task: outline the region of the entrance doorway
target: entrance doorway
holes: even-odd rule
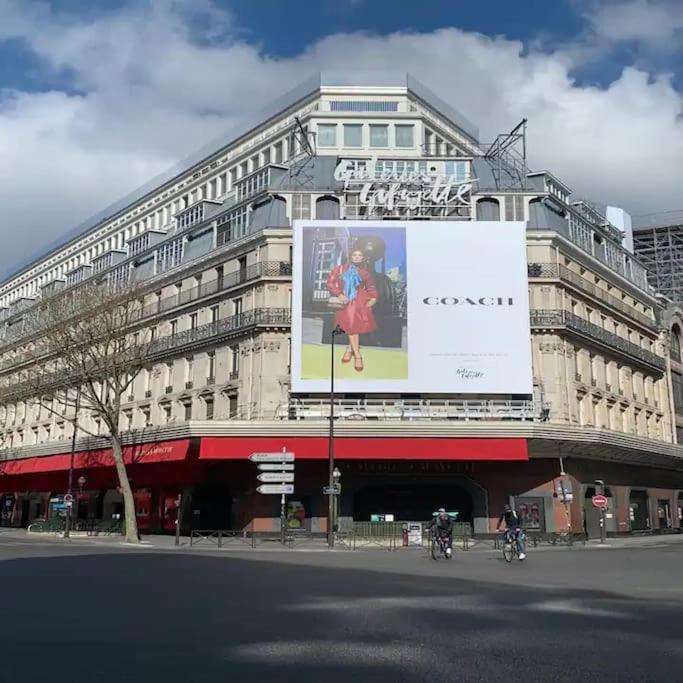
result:
[[[202,530],[225,530],[232,529],[232,497],[227,486],[219,484],[207,484],[202,486],[198,486],[192,494],[191,503],[192,511],[184,511],[185,523],[189,521],[193,529]]]
[[[354,496],[353,518],[357,521],[370,521],[372,515],[393,515],[395,521],[427,521],[438,508],[443,507],[450,512],[458,512],[457,521],[472,524],[475,531],[485,531],[487,524],[487,507],[485,491],[470,480],[462,478],[452,483],[443,483],[435,484],[406,482],[390,482],[368,486],[357,491]]]
[[[658,499],[657,504],[658,524],[660,529],[666,530],[671,528],[672,525],[671,520],[671,516],[670,501],[667,499]]]
[[[587,487],[584,496],[584,530],[588,538],[600,538],[601,534],[601,524],[602,514],[600,509],[594,507],[592,503],[592,498],[598,493],[595,487]],[[607,507],[605,511],[605,525],[607,533],[612,533],[616,531],[616,521],[614,513],[614,503],[611,490],[606,486],[604,494],[608,501]]]
[[[649,512],[649,498],[646,490],[631,490],[629,498],[629,510],[631,526],[631,531],[642,531],[649,530],[651,527]]]

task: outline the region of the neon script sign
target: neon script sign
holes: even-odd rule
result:
[[[424,171],[406,168],[400,171],[385,167],[377,170],[377,160],[373,159],[361,165],[351,160],[342,160],[337,166],[334,173],[335,180],[344,183],[344,191],[357,191],[360,203],[371,208],[380,207],[389,212],[397,208],[405,208],[415,212],[425,205],[445,207],[470,207],[473,180],[462,181],[457,174],[429,174]]]

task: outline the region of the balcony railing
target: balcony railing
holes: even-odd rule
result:
[[[612,350],[616,350],[638,361],[663,372],[666,366],[665,359],[592,323],[581,318],[568,311],[560,310],[533,310],[530,314],[531,327],[542,328],[565,328],[586,337]]]
[[[530,400],[382,400],[362,399],[364,400],[340,399],[334,402],[336,418],[344,420],[399,420],[403,421],[424,420],[491,420],[495,421],[516,420],[539,421],[543,415],[543,407],[539,402]],[[330,401],[325,399],[292,399],[287,403],[280,405],[277,411],[277,417],[281,419],[298,420],[317,420],[328,419],[330,412]]]
[[[653,319],[627,305],[621,300],[596,286],[580,275],[570,270],[565,265],[554,263],[528,263],[528,278],[539,278],[560,279],[571,284],[598,299],[627,316],[652,329],[656,329],[657,325]]]
[[[291,312],[289,308],[257,308],[226,318],[175,334],[156,339],[150,346],[150,355],[154,356],[161,355],[168,351],[238,331],[252,326],[269,325],[289,325],[291,321]]]
[[[220,279],[215,279],[179,293],[143,307],[140,316],[136,319],[142,320],[171,310],[179,306],[184,305],[221,291],[227,290],[244,283],[264,277],[287,277],[292,275],[292,267],[290,263],[279,261],[263,261],[227,274]],[[13,358],[0,362],[0,372],[18,365],[35,359],[35,352],[16,353]]]
[[[183,290],[172,296],[163,298],[156,302],[145,306],[142,310],[141,317],[144,319],[203,298],[216,293],[262,277],[269,277],[292,276],[292,267],[290,263],[279,261],[263,261],[224,275],[222,278],[212,280],[187,290]]]
[[[177,350],[252,327],[265,326],[288,326],[291,321],[291,312],[289,308],[259,308],[172,335],[159,338],[150,344],[149,351],[150,360],[157,359]],[[0,387],[0,402],[18,400],[32,396],[36,389],[29,383],[15,383]],[[70,386],[71,378],[69,372],[61,371],[41,378],[41,392],[48,392]]]

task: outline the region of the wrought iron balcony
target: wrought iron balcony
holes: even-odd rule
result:
[[[141,317],[144,319],[189,303],[262,277],[286,277],[292,275],[292,267],[290,263],[281,261],[265,261],[253,264],[249,266],[224,275],[220,278],[208,281],[190,289],[182,290],[176,294],[162,299],[154,303],[146,305],[142,310]]]
[[[216,337],[225,336],[249,327],[260,326],[288,326],[291,321],[291,312],[289,308],[257,308],[226,318],[222,319],[188,330],[156,339],[151,345],[150,354],[154,356],[165,355],[168,351],[199,343]]]
[[[528,278],[560,279],[572,285],[598,299],[627,316],[654,330],[657,326],[655,320],[627,305],[622,300],[599,288],[595,284],[561,264],[532,262],[528,264]]]
[[[291,325],[291,312],[289,308],[258,308],[172,335],[159,338],[150,344],[149,352],[150,362],[206,342],[237,333],[252,327],[267,326],[279,327]],[[0,387],[0,402],[21,400],[32,396],[35,390],[30,382],[14,382]],[[70,386],[70,375],[66,372],[57,372],[41,378],[41,391],[47,392]]]
[[[531,328],[563,328],[587,338],[611,351],[621,353],[651,368],[663,372],[666,367],[665,359],[588,321],[581,318],[568,311],[560,310],[531,310],[530,315]]]
[[[423,400],[339,399],[334,402],[336,418],[344,420],[399,420],[403,421],[424,420],[449,420],[538,421],[548,416],[539,402],[530,400],[443,400],[435,399]],[[285,420],[320,420],[329,418],[330,410],[329,399],[293,399],[277,407],[277,418]]]
[[[143,320],[165,312],[208,296],[263,277],[290,277],[292,273],[292,267],[290,263],[281,261],[263,261],[224,275],[222,278],[209,281],[187,290],[182,290],[177,294],[165,298],[143,307],[138,319]],[[0,362],[0,371],[34,360],[35,352],[16,353],[12,358]]]

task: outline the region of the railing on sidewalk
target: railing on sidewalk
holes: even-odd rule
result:
[[[81,519],[71,519],[70,530],[73,533],[85,533],[90,536],[101,535],[116,535],[123,534],[123,520]],[[29,525],[27,529],[29,533],[60,533],[65,531],[65,518],[61,517],[55,517],[48,519],[41,519],[33,520]]]
[[[190,537],[190,547],[202,544],[214,546],[220,548],[227,544],[243,544],[253,548],[256,546],[254,533],[247,530],[192,530]]]

